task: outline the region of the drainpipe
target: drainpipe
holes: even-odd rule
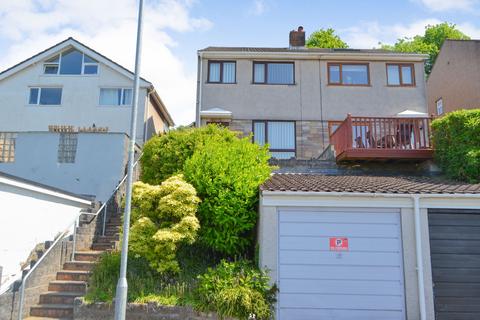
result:
[[[415,194],[412,198],[414,207],[414,216],[416,252],[417,275],[418,285],[419,304],[420,312],[420,320],[426,320],[426,307],[425,296],[423,258],[423,254],[421,236],[421,227],[420,204],[420,196]]]
[[[202,86],[203,69],[203,65],[202,52],[198,52],[198,65],[199,63],[197,70],[198,70],[197,81],[197,106],[195,124],[196,128],[201,126],[200,120],[201,121],[200,113],[201,109],[202,95]]]

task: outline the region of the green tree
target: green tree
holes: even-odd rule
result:
[[[226,141],[230,141],[236,137],[236,133],[227,129],[219,127],[215,125],[210,125],[200,128],[180,128],[169,132],[163,135],[154,137],[145,143],[143,150],[143,154],[140,160],[142,166],[141,175],[141,181],[155,185],[159,185],[166,179],[171,176],[182,172],[185,161],[192,156],[197,146],[204,143],[206,139],[213,136],[217,136]]]
[[[195,215],[200,200],[197,196],[195,188],[183,180],[182,174],[168,178],[160,185],[151,185],[140,182],[135,183],[132,195],[132,223],[129,247],[134,255],[147,259],[152,267],[161,273],[170,272],[179,272],[179,267],[176,257],[176,252],[180,244],[184,243],[191,244],[196,240],[197,231],[200,227],[198,220]]]
[[[253,246],[254,235],[253,230],[257,220],[258,188],[270,175],[272,169],[268,163],[269,155],[267,147],[261,147],[251,142],[251,138],[237,138],[229,142],[225,141],[218,137],[212,137],[203,144],[199,146],[191,158],[185,162],[184,170],[185,178],[195,187],[202,202],[199,207],[198,214],[201,225],[199,241],[218,252],[232,256],[240,255]]]
[[[460,110],[452,112],[432,122],[433,136],[433,140],[435,148],[435,160],[448,176],[455,179],[471,182],[480,182],[480,109],[474,109],[472,110]]]
[[[331,28],[326,29],[320,29],[312,33],[308,38],[306,42],[306,46],[310,48],[348,48],[348,46],[339,36],[335,34],[335,30]]]
[[[381,44],[382,49],[383,49],[401,52],[411,52],[427,54],[430,56],[429,57],[425,64],[425,71],[427,75],[430,74],[441,47],[445,39],[469,39],[471,38],[457,29],[456,25],[446,22],[435,25],[426,25],[424,35],[417,35],[412,38],[407,37],[400,39],[393,45]]]

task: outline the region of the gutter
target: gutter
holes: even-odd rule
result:
[[[299,51],[281,52],[256,52],[234,51],[199,51],[198,53],[199,57],[214,58],[244,58],[279,59],[289,58],[296,59],[305,59],[312,60],[310,59],[349,60],[353,59],[357,60],[376,61],[388,61],[397,60],[401,61],[422,62],[429,57],[428,55],[422,54],[410,54],[388,53],[372,53],[356,52],[350,53],[344,52],[338,53],[340,52],[324,53]]]
[[[394,198],[407,198],[412,199],[412,205],[414,212],[415,240],[416,248],[417,281],[420,315],[420,320],[427,320],[426,313],[426,302],[425,295],[423,250],[422,249],[421,231],[420,200],[423,198],[469,198],[480,200],[480,194],[456,194],[452,193],[444,194],[405,194],[383,193],[371,193],[349,192],[324,192],[280,191],[261,191],[262,195],[273,196],[305,195],[312,196],[332,196],[361,197]]]
[[[200,115],[202,96],[202,81],[201,81],[203,74],[203,53],[199,51],[198,53],[198,57],[197,78],[197,100],[196,113],[195,126],[200,128],[201,124],[201,119]]]

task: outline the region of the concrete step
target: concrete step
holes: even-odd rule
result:
[[[78,297],[82,296],[85,294],[82,292],[57,292],[51,291],[53,292],[47,292],[40,295],[39,305],[48,304],[73,304],[75,298]]]
[[[77,261],[73,262],[68,262],[64,263],[64,267],[63,265],[64,270],[81,271],[91,271],[93,268],[95,264],[95,262],[89,261]]]
[[[39,317],[56,318],[73,317],[73,305],[53,304],[46,304],[40,305],[32,306],[30,310],[30,315],[33,316]]]
[[[64,270],[57,272],[56,280],[64,280],[83,281],[88,281],[89,278],[91,274],[89,271],[68,270],[67,270]]]
[[[75,261],[90,261],[94,262],[98,260],[103,251],[79,251],[75,253]]]
[[[111,242],[109,243],[96,243],[92,244],[91,249],[94,250],[103,251],[110,250],[114,249],[115,245],[115,243]]]
[[[57,318],[49,317],[39,317],[31,316],[23,319],[26,320],[71,320],[74,318],[70,317]]]
[[[116,235],[106,236],[108,235],[102,236],[96,236],[94,240],[95,243],[108,243],[116,241],[119,241],[119,236],[117,233]]]
[[[48,287],[48,291],[65,292],[82,292],[82,294],[86,294],[86,287],[87,283],[84,281],[62,280],[55,280],[50,282]]]

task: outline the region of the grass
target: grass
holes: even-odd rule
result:
[[[213,267],[219,262],[219,258],[203,249],[197,246],[185,246],[178,251],[177,256],[181,269],[179,274],[162,275],[151,268],[146,260],[140,257],[129,257],[127,273],[127,279],[129,287],[128,294],[128,301],[138,303],[156,302],[162,305],[174,306],[193,305],[193,291],[197,284],[197,276],[204,273],[208,267]],[[115,295],[115,290],[119,274],[120,262],[120,253],[118,252],[104,254],[94,269],[90,280],[88,292],[84,299],[86,303],[99,302],[104,302],[111,303]]]

